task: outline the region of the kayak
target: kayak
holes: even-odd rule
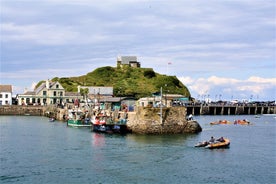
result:
[[[220,121],[211,122],[210,125],[214,125],[227,124],[231,124],[233,123],[227,120],[218,120]]]
[[[230,145],[230,140],[226,138],[224,138],[224,142],[219,142],[211,143],[205,146],[205,148],[213,149],[216,148],[228,148]]]

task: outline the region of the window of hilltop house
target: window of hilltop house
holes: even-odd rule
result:
[[[0,94],[0,98],[3,98],[2,94]]]
[[[47,91],[43,91],[43,96],[46,96],[47,95]]]
[[[57,83],[56,86],[57,90],[59,87],[59,85]]]
[[[6,93],[5,98],[8,98],[8,94],[7,95]]]
[[[53,94],[53,96],[56,96],[56,91],[54,91]]]
[[[60,96],[63,96],[63,92],[60,92]]]

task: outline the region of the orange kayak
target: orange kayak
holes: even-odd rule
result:
[[[227,120],[218,120],[220,121],[212,122],[209,124],[213,125],[226,124],[231,124],[233,123]]]

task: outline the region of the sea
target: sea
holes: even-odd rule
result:
[[[202,132],[197,134],[169,135],[141,135],[131,134],[123,135],[94,133],[88,128],[77,128],[67,127],[65,123],[60,121],[50,122],[46,117],[32,116],[0,116],[0,183],[31,184],[53,184],[58,183],[71,184],[141,184],[202,184],[242,184],[247,183],[276,184],[276,115],[262,115],[257,118],[253,115],[241,115],[237,116],[194,116],[202,128]],[[222,136],[230,139],[231,143],[229,148],[217,149],[210,149],[194,147],[199,141],[209,140],[211,136],[218,138]],[[211,122],[225,119],[231,121],[242,119],[250,120],[251,125],[210,125]]]

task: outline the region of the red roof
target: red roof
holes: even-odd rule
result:
[[[12,93],[12,85],[0,85],[0,92],[8,92]]]

